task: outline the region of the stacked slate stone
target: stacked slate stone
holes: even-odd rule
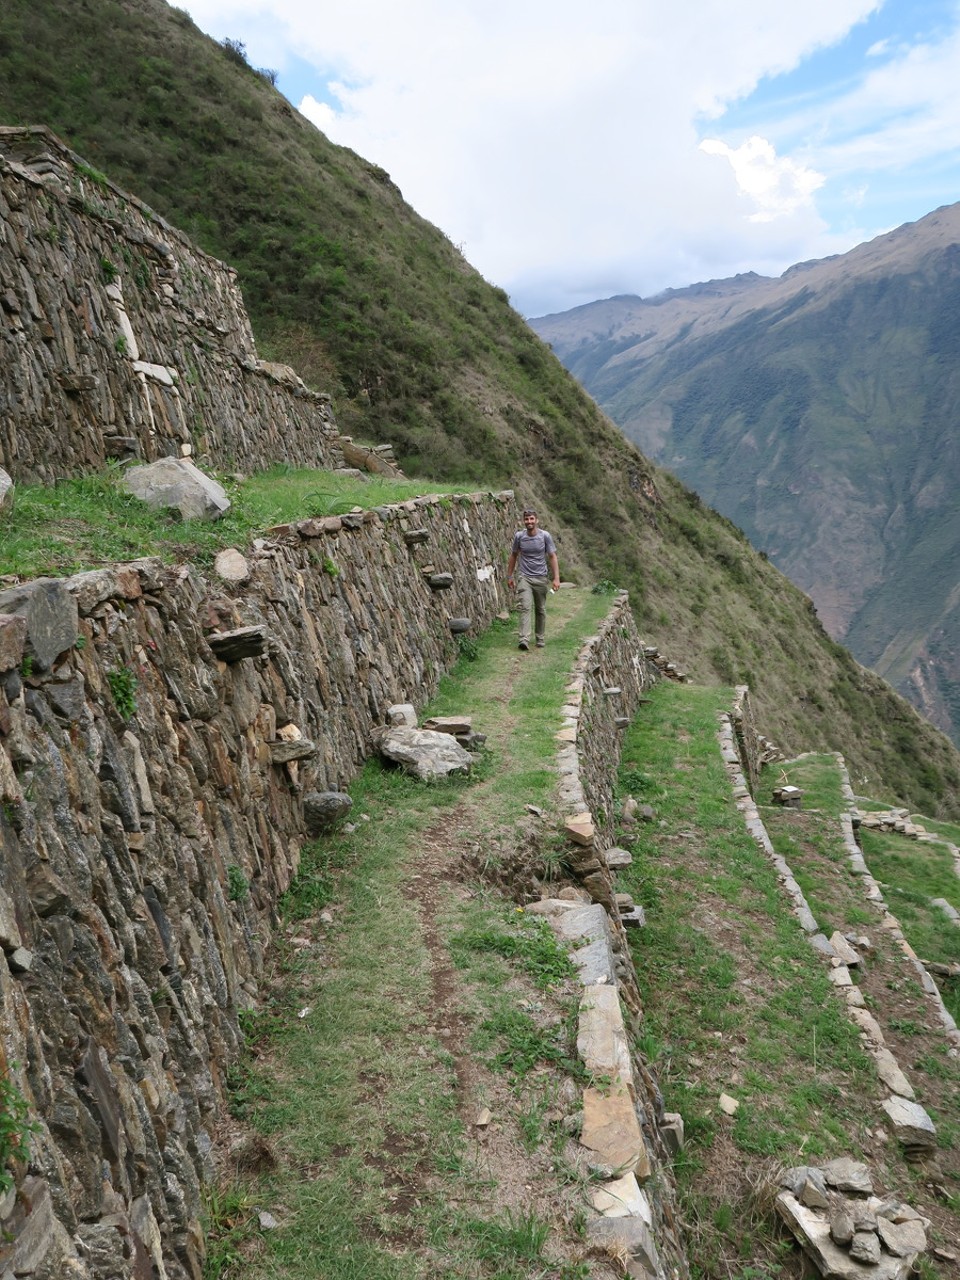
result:
[[[848,1158],[838,1158],[821,1167],[801,1166],[788,1169],[780,1180],[781,1191],[776,1199],[776,1209],[820,1274],[833,1280],[860,1280],[868,1276],[875,1280],[906,1280],[918,1256],[927,1249],[926,1230],[930,1221],[894,1197],[876,1197],[867,1166]]]

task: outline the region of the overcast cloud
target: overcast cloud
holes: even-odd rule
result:
[[[251,63],[279,71],[279,86],[329,137],[385,168],[417,211],[443,229],[487,279],[507,289],[516,307],[530,316],[617,293],[643,294],[748,269],[776,275],[794,262],[837,252],[960,196],[955,142],[960,135],[960,17],[955,0],[919,0],[884,6],[876,0],[807,0],[803,7],[762,0],[579,0],[334,0],[309,8],[300,0],[180,0],[204,31],[245,42]]]

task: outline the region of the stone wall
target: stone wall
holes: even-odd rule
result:
[[[512,494],[417,501],[349,517],[312,520],[279,531],[247,558],[247,579],[229,583],[151,561],[16,587],[0,595],[0,1018],[3,1067],[41,1121],[13,1194],[0,1201],[0,1274],[37,1280],[200,1276],[199,1195],[229,1069],[239,1052],[239,1011],[255,1002],[279,899],[296,871],[304,828],[303,797],[308,791],[344,787],[369,753],[369,734],[396,701],[422,705],[458,653],[449,616],[468,617],[479,630],[503,608],[494,568],[514,529]]]
[[[342,463],[328,397],[306,389],[291,368],[259,361],[234,271],[197,249],[184,235],[88,166],[44,127],[0,128],[0,466],[16,480],[49,482],[77,472],[102,469],[110,458],[192,456],[219,470],[255,470],[275,461],[328,468]]]
[[[682,1119],[665,1111],[657,1080],[632,1044],[643,1023],[640,992],[625,927],[627,907],[633,927],[642,921],[642,911],[616,891],[614,854],[629,861],[629,852],[612,847],[617,825],[614,796],[624,731],[639,711],[645,690],[661,678],[685,679],[676,666],[641,644],[626,592],[618,592],[597,632],[583,646],[566,692],[565,719],[558,736],[559,797],[570,842],[567,861],[590,905],[581,905],[575,897],[529,904],[526,910],[544,913],[570,952],[583,986],[578,1017],[578,1051],[591,1081],[583,1090],[583,1124],[579,1140],[591,1153],[596,1179],[590,1197],[594,1212],[586,1221],[586,1238],[603,1249],[615,1241],[630,1274],[682,1278],[690,1271],[678,1229],[679,1211],[672,1163],[682,1143]],[[594,1080],[610,1082],[598,1089]]]

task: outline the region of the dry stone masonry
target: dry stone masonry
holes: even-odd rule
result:
[[[587,1240],[596,1252],[620,1259],[628,1275],[639,1280],[678,1280],[690,1273],[678,1229],[677,1204],[670,1163],[682,1143],[682,1118],[665,1112],[657,1082],[641,1059],[629,1047],[628,1027],[636,1029],[640,1012],[639,990],[624,928],[642,923],[642,911],[615,888],[614,869],[629,864],[630,854],[611,845],[615,825],[613,787],[621,751],[622,731],[634,717],[650,684],[661,677],[684,679],[683,674],[654,649],[642,647],[625,593],[619,592],[596,635],[585,642],[566,690],[563,725],[558,734],[559,795],[569,846],[567,860],[582,888],[566,890],[564,897],[531,903],[526,910],[545,915],[569,952],[583,988],[578,1019],[577,1051],[593,1083],[584,1089],[581,1139],[595,1183]]]
[[[320,467],[342,467],[344,458],[327,396],[306,389],[292,369],[259,360],[234,271],[205,254],[145,205],[101,176],[44,127],[0,128],[0,378],[0,465],[16,482],[43,481],[101,468],[112,458],[204,457],[216,470],[253,470],[275,460]],[[380,470],[391,469],[390,455],[356,447],[350,465]]]
[[[210,1173],[212,1140],[229,1070],[240,1049],[239,1013],[255,1002],[279,898],[296,872],[303,833],[336,805],[394,704],[426,701],[459,652],[448,625],[450,607],[485,627],[503,606],[495,576],[486,572],[513,531],[512,494],[418,500],[348,519],[312,520],[287,528],[249,553],[243,586],[151,560],[18,586],[0,594],[0,1063],[40,1120],[27,1167],[17,1168],[17,1193],[1,1202],[0,1275],[47,1280],[145,1276],[200,1280],[200,1184]],[[451,589],[436,594],[425,580],[423,562],[450,565]]]

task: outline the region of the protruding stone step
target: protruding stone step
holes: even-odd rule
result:
[[[267,624],[258,624],[229,631],[212,633],[207,636],[207,641],[215,656],[221,661],[232,664],[247,658],[261,656],[266,653],[268,644]]]

